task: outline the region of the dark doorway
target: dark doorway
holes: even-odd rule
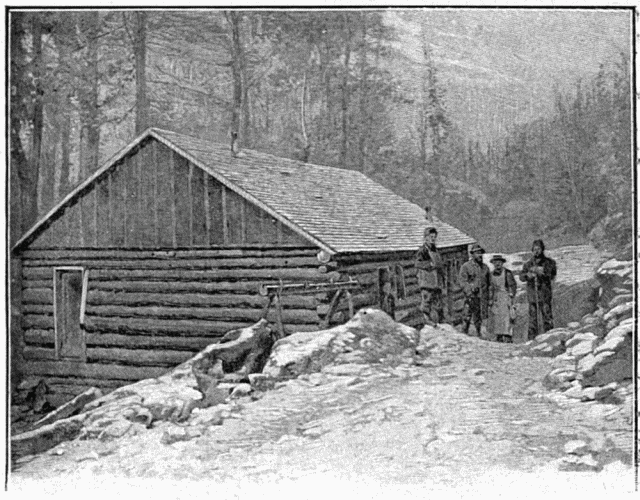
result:
[[[84,270],[80,268],[60,268],[55,270],[55,281],[54,285],[55,299],[55,337],[56,355],[58,359],[69,359],[84,360],[86,356],[86,347],[83,329],[81,325],[83,310],[85,282]]]

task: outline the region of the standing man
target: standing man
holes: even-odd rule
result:
[[[529,306],[529,317],[528,340],[533,340],[536,336],[553,328],[552,304],[552,282],[555,278],[557,271],[556,262],[544,254],[545,247],[541,238],[533,241],[532,247],[533,257],[524,264],[520,276],[521,281],[527,283],[527,291]]]
[[[444,318],[443,314],[442,291],[444,284],[444,274],[442,260],[440,253],[436,248],[437,230],[435,227],[427,227],[424,232],[424,242],[421,248],[417,252],[415,262],[415,266],[417,270],[418,283],[421,291],[421,305],[420,309],[424,316],[425,324],[436,327],[438,323],[442,323]]]
[[[517,290],[517,285],[512,271],[503,266],[507,259],[500,255],[494,255],[490,262],[491,262],[494,268],[491,274],[491,283],[489,297],[490,314],[489,315],[489,330],[491,333],[491,337],[499,342],[512,343],[513,341],[511,310]]]
[[[459,273],[459,283],[463,289],[465,300],[463,323],[463,333],[468,334],[471,321],[473,320],[477,336],[481,337],[482,320],[488,318],[488,299],[490,283],[490,271],[487,265],[483,263],[482,256],[485,250],[476,243],[470,248],[470,259],[461,266]]]

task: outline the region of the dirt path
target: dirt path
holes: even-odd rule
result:
[[[634,473],[629,464],[632,451],[631,405],[583,403],[550,393],[541,386],[541,377],[551,369],[549,359],[517,357],[517,347],[448,334],[439,339],[435,349],[421,366],[343,365],[330,367],[323,373],[283,383],[254,402],[244,397],[223,425],[191,425],[201,435],[189,441],[167,445],[160,442],[164,431],[173,424],[164,424],[133,437],[110,442],[78,441],[61,445],[43,455],[22,462],[11,476],[10,492],[46,491],[52,493],[83,487],[103,490],[114,486],[147,489],[160,487],[170,497],[188,496],[180,485],[235,495],[298,492],[297,498],[327,498],[327,491],[335,487],[340,498],[350,492],[359,497],[373,497],[391,490],[395,498],[427,491],[477,493],[483,488],[518,488],[524,496],[535,491],[632,492]],[[598,458],[602,472],[559,472],[557,461],[565,456],[564,443],[578,439],[602,445]],[[209,410],[204,410],[197,418],[203,419]]]

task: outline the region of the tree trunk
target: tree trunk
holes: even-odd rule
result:
[[[34,107],[32,120],[33,126],[32,135],[31,158],[29,172],[30,181],[27,189],[22,191],[23,199],[23,229],[28,230],[38,217],[38,184],[42,151],[42,141],[44,117],[44,111],[42,77],[43,62],[42,57],[42,24],[39,15],[33,15],[32,20],[32,72],[35,89]]]
[[[341,101],[342,115],[342,134],[341,141],[340,158],[339,162],[341,167],[346,167],[348,148],[349,125],[348,112],[350,98],[348,85],[349,81],[349,68],[351,53],[351,41],[352,33],[347,15],[343,13],[343,26],[346,35],[344,51],[344,69],[342,85],[342,97]]]
[[[360,13],[362,26],[362,40],[360,58],[361,62],[360,81],[360,119],[358,148],[359,152],[358,164],[359,164],[358,170],[366,174],[366,160],[367,152],[366,150],[368,134],[370,129],[368,117],[371,112],[368,108],[369,101],[367,83],[368,79],[367,70],[368,66],[367,61],[367,25],[366,12]]]
[[[30,225],[27,221],[23,224],[23,220],[29,218],[23,213],[22,198],[22,190],[28,190],[29,184],[29,172],[30,166],[27,160],[20,137],[25,110],[24,102],[29,93],[29,89],[24,84],[25,49],[23,43],[25,32],[23,24],[25,14],[15,11],[11,16],[11,37],[10,41],[11,47],[10,85],[11,91],[10,103],[11,107],[10,120],[10,153],[12,177],[16,179],[15,188],[11,194],[11,199],[16,201],[12,206],[10,222],[10,244],[13,245]]]
[[[87,42],[87,52],[86,71],[87,87],[83,94],[81,114],[82,118],[81,131],[81,150],[83,154],[81,160],[81,179],[92,173],[98,168],[100,135],[99,122],[98,96],[99,90],[98,57],[99,11],[93,11],[85,14],[86,24],[85,35]],[[136,70],[138,75],[138,70],[136,57]],[[142,76],[143,82],[146,77]],[[142,98],[146,100],[146,95]],[[138,126],[136,121],[136,131]]]
[[[240,30],[240,26],[242,14],[235,11],[229,11],[224,13],[231,30],[232,45],[231,50],[232,62],[231,62],[233,85],[233,100],[230,133],[231,132],[232,138],[238,138],[240,131],[240,119],[243,101],[242,63],[241,59],[242,49]],[[241,140],[245,138],[240,137]]]
[[[147,94],[146,73],[146,33],[147,13],[143,11],[139,11],[135,13],[135,30],[134,49],[136,82],[136,116],[135,129],[136,135],[141,134],[145,129],[149,127],[149,110],[150,106]]]

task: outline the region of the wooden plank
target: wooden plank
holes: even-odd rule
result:
[[[66,216],[69,226],[67,230],[68,246],[77,247],[82,247],[82,236],[81,213],[81,206],[77,203],[75,203],[66,209]]]
[[[205,203],[205,172],[191,164],[191,169],[196,168],[193,172],[191,184],[191,211],[192,233],[192,246],[208,246],[208,229],[206,220],[208,212]]]
[[[95,189],[91,188],[89,192],[85,193],[80,199],[79,206],[82,216],[82,247],[93,247],[94,245],[96,235],[95,224],[95,205],[94,203]]]
[[[98,196],[97,185],[92,189],[93,203],[93,225],[95,229],[93,242],[92,245],[94,248],[98,248],[98,234],[100,231],[99,219],[98,214]]]
[[[244,217],[246,222],[245,225],[246,243],[260,243],[265,241],[265,233],[263,229],[263,216],[262,218],[263,211],[251,203],[247,203],[245,208]]]
[[[277,244],[278,240],[278,232],[277,234],[278,221],[265,212],[260,210],[260,215],[262,220],[261,225],[261,229],[262,241],[266,244]]]
[[[247,241],[243,239],[244,225],[243,217],[244,205],[244,198],[240,197],[237,193],[227,190],[226,200],[227,204],[228,231],[229,243],[234,244],[243,244]]]
[[[136,367],[113,363],[106,364],[102,363],[88,363],[68,361],[30,361],[24,365],[24,373],[27,375],[54,376],[67,376],[84,377],[98,379],[121,380],[132,380],[132,381],[158,377],[166,373],[168,369],[159,367]]]
[[[188,194],[187,198],[188,202],[189,230],[189,245],[190,247],[194,245],[194,217],[193,210],[194,212],[193,188],[194,166],[191,162],[188,162],[188,173],[187,186]]]
[[[157,214],[155,207],[157,201],[155,198],[155,170],[152,163],[153,143],[146,142],[141,148],[138,153],[139,193],[139,216],[140,246],[144,248],[153,248],[157,247],[157,228],[156,224]]]
[[[258,308],[234,308],[212,307],[206,308],[190,307],[144,306],[131,307],[122,305],[86,305],[86,315],[96,317],[139,318],[172,319],[194,319],[212,321],[237,321],[255,323],[261,318],[262,309]],[[282,309],[284,323],[301,324],[313,324],[318,320],[315,309],[290,309]],[[30,307],[46,308],[51,306],[41,306]]]
[[[211,245],[224,245],[226,241],[225,234],[225,210],[224,187],[212,177],[208,175],[207,180],[209,199],[209,209],[210,225],[209,240]]]
[[[221,191],[221,197],[222,219],[223,241],[223,245],[227,245],[230,243],[229,232],[228,204],[227,196],[228,190],[226,187],[222,186]]]
[[[160,246],[160,228],[159,226],[160,222],[158,208],[159,210],[159,199],[158,195],[159,191],[158,186],[158,151],[157,153],[158,143],[155,139],[150,142],[151,154],[151,164],[149,174],[152,178],[153,192],[152,197],[153,215],[155,234],[155,242],[156,246]]]
[[[159,246],[164,248],[175,247],[175,222],[173,184],[173,166],[172,162],[173,154],[166,146],[157,143],[156,148],[157,164],[156,162],[157,178],[157,210],[159,241]]]
[[[25,345],[49,346],[52,349],[55,345],[55,330],[31,329],[25,329],[24,334]]]
[[[176,175],[175,171],[176,167],[175,163],[176,163],[175,153],[171,149],[169,152],[170,190],[171,202],[171,212],[173,247],[175,248],[178,246],[177,241],[177,221],[176,192]]]
[[[132,155],[125,157],[122,164],[125,190],[126,195],[125,200],[125,223],[126,227],[125,242],[125,246],[132,247],[138,247],[140,242],[139,220],[140,220],[139,204],[138,167],[139,158],[137,153]]]
[[[205,233],[206,231],[205,243],[207,246],[211,245],[211,213],[209,187],[209,175],[203,171],[203,187],[205,223]]]
[[[182,248],[191,246],[191,219],[190,214],[192,205],[192,201],[190,197],[190,187],[189,176],[190,162],[178,154],[174,154],[174,178],[176,221],[176,246]]]
[[[125,208],[125,202],[126,196],[124,180],[122,173],[123,166],[120,163],[116,168],[111,171],[110,178],[109,193],[112,235],[111,244],[116,247],[123,247],[125,244],[126,227],[125,222],[126,217]]]
[[[131,249],[115,250],[91,250],[75,249],[53,250],[27,250],[22,255],[25,262],[31,261],[55,259],[66,259],[70,260],[89,259],[103,260],[118,259],[139,259],[143,260],[152,259],[171,260],[209,258],[230,258],[281,257],[287,259],[297,257],[310,257],[318,266],[319,264],[315,259],[316,249],[310,248],[260,248],[246,249],[237,249],[172,250],[164,251],[136,250]]]

